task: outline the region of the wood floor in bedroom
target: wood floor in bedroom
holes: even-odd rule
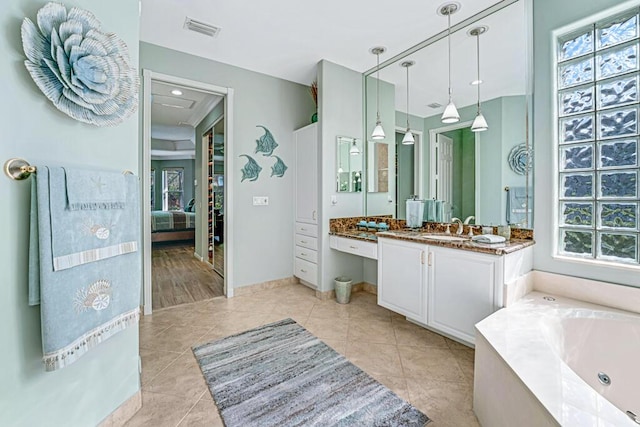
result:
[[[158,309],[183,304],[195,302],[222,296],[224,283],[222,277],[214,272],[211,266],[206,263],[200,261],[194,257],[194,246],[192,242],[165,242],[161,243],[154,243],[152,254],[152,288],[153,308]]]

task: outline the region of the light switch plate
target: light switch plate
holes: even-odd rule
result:
[[[269,203],[269,198],[266,196],[253,196],[253,205],[256,206],[267,206]]]
[[[331,195],[331,203],[332,205],[336,205],[338,203],[337,198],[337,196],[335,195]]]

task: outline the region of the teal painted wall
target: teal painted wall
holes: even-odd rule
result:
[[[184,188],[183,201],[184,207],[194,196],[195,160],[191,159],[186,159],[184,160],[151,160],[151,167],[154,171],[155,175],[155,203],[154,210],[162,210],[162,170],[165,168],[184,168]]]
[[[138,359],[138,330],[135,326],[122,331],[89,352],[72,365],[55,372],[45,372],[43,366],[39,307],[28,307],[27,301],[29,213],[30,182],[13,182],[4,176],[0,178],[0,196],[4,204],[0,224],[0,267],[4,280],[0,288],[0,367],[0,426],[94,426],[139,390]],[[24,67],[20,30],[21,21],[26,15],[35,21],[37,11],[46,2],[27,0],[3,0],[0,21],[4,29],[0,44],[0,72],[3,82],[4,101],[0,107],[0,126],[2,130],[2,142],[0,146],[0,162],[12,157],[23,157],[33,164],[64,165],[138,171],[139,160],[138,117],[134,115],[118,126],[100,128],[78,122],[57,110],[39,90]],[[101,22],[104,29],[115,33],[127,43],[133,64],[137,68],[139,35],[138,2],[126,0],[115,0],[107,2],[71,0],[64,3],[68,7],[77,6],[91,10]],[[132,286],[140,286],[140,277],[132,277]]]
[[[315,106],[308,87],[273,77],[151,44],[142,42],[140,46],[140,67],[157,72],[235,89],[233,118],[234,158],[230,159],[228,174],[234,174],[234,228],[231,232],[234,240],[234,288],[293,276],[293,246],[290,240],[281,236],[293,236],[293,178],[292,169],[288,170],[283,178],[270,177],[274,159],[254,154],[257,140],[264,132],[255,125],[263,125],[270,129],[279,145],[275,152],[289,167],[293,166],[294,157],[293,144],[293,131],[309,123],[311,115],[315,112]],[[238,158],[240,154],[252,155],[262,168],[259,180],[241,182],[241,169],[246,162],[246,158]],[[269,206],[252,206],[252,196],[269,196]],[[271,257],[265,254],[278,254]]]
[[[620,0],[534,0],[533,7],[534,83],[535,87],[534,105],[535,189],[534,228],[537,243],[534,247],[534,269],[639,287],[640,287],[640,276],[637,269],[598,265],[554,258],[555,246],[555,201],[552,196],[555,191],[555,155],[554,130],[556,126],[552,108],[556,95],[553,91],[554,70],[553,43],[553,32],[558,30],[561,34],[570,29],[570,25],[582,20],[581,24],[588,24],[598,18],[634,7],[640,5],[638,1],[621,2]],[[601,14],[596,19],[595,14]]]
[[[395,141],[397,153],[397,187],[396,191],[397,195],[397,210],[396,218],[406,219],[406,200],[417,193],[415,187],[415,165],[414,163],[415,149],[414,145],[403,145],[401,142],[404,136],[404,132],[395,132]]]

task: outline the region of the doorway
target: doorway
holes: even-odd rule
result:
[[[145,207],[142,211],[143,235],[143,293],[144,315],[151,314],[153,309],[225,295],[232,296],[233,290],[230,273],[223,277],[213,272],[213,263],[209,262],[208,248],[210,240],[208,231],[209,207],[214,208],[213,167],[209,167],[208,145],[202,143],[203,127],[208,125],[213,133],[215,126],[209,124],[215,109],[226,120],[217,120],[225,145],[218,160],[222,165],[222,173],[214,179],[222,184],[218,190],[224,201],[230,202],[232,179],[224,174],[224,166],[231,155],[231,132],[233,96],[234,90],[144,70],[143,75],[143,102],[142,177],[142,200]],[[219,234],[227,236],[226,245],[222,246],[222,271],[231,272],[231,257],[223,255],[230,250],[230,220],[219,224]],[[177,131],[190,132],[191,138],[160,138],[162,132]],[[158,207],[162,213],[157,219],[151,212]],[[177,159],[178,155],[184,157],[189,150],[191,159]],[[181,165],[158,162],[179,161],[186,162]],[[154,279],[165,281],[154,287]],[[159,160],[157,156],[174,157]],[[173,292],[168,298],[164,291]],[[176,229],[167,230],[171,225]]]
[[[448,222],[454,217],[464,220],[471,217],[477,217],[477,179],[476,160],[478,154],[475,133],[470,130],[471,122],[430,130],[430,169],[429,173],[430,193],[430,198],[445,201],[444,220]]]

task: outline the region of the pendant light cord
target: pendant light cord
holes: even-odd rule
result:
[[[377,59],[376,79],[377,81],[377,92],[376,96],[377,102],[377,123],[378,125],[380,121],[379,106],[379,57],[379,53],[376,53]]]
[[[478,33],[477,35],[476,33],[477,45],[477,108],[479,114],[480,112],[480,87],[481,83],[480,76],[480,48],[479,39],[480,33]]]
[[[448,37],[447,35],[448,41],[448,68],[449,98],[449,102],[453,101],[452,100],[451,74],[451,37],[450,39],[451,33],[451,15],[452,11],[450,6],[449,6],[447,15],[448,19]]]
[[[410,128],[409,123],[409,66],[406,67],[407,74],[406,78],[407,82],[407,107],[406,111],[407,127],[407,132],[408,132]]]

